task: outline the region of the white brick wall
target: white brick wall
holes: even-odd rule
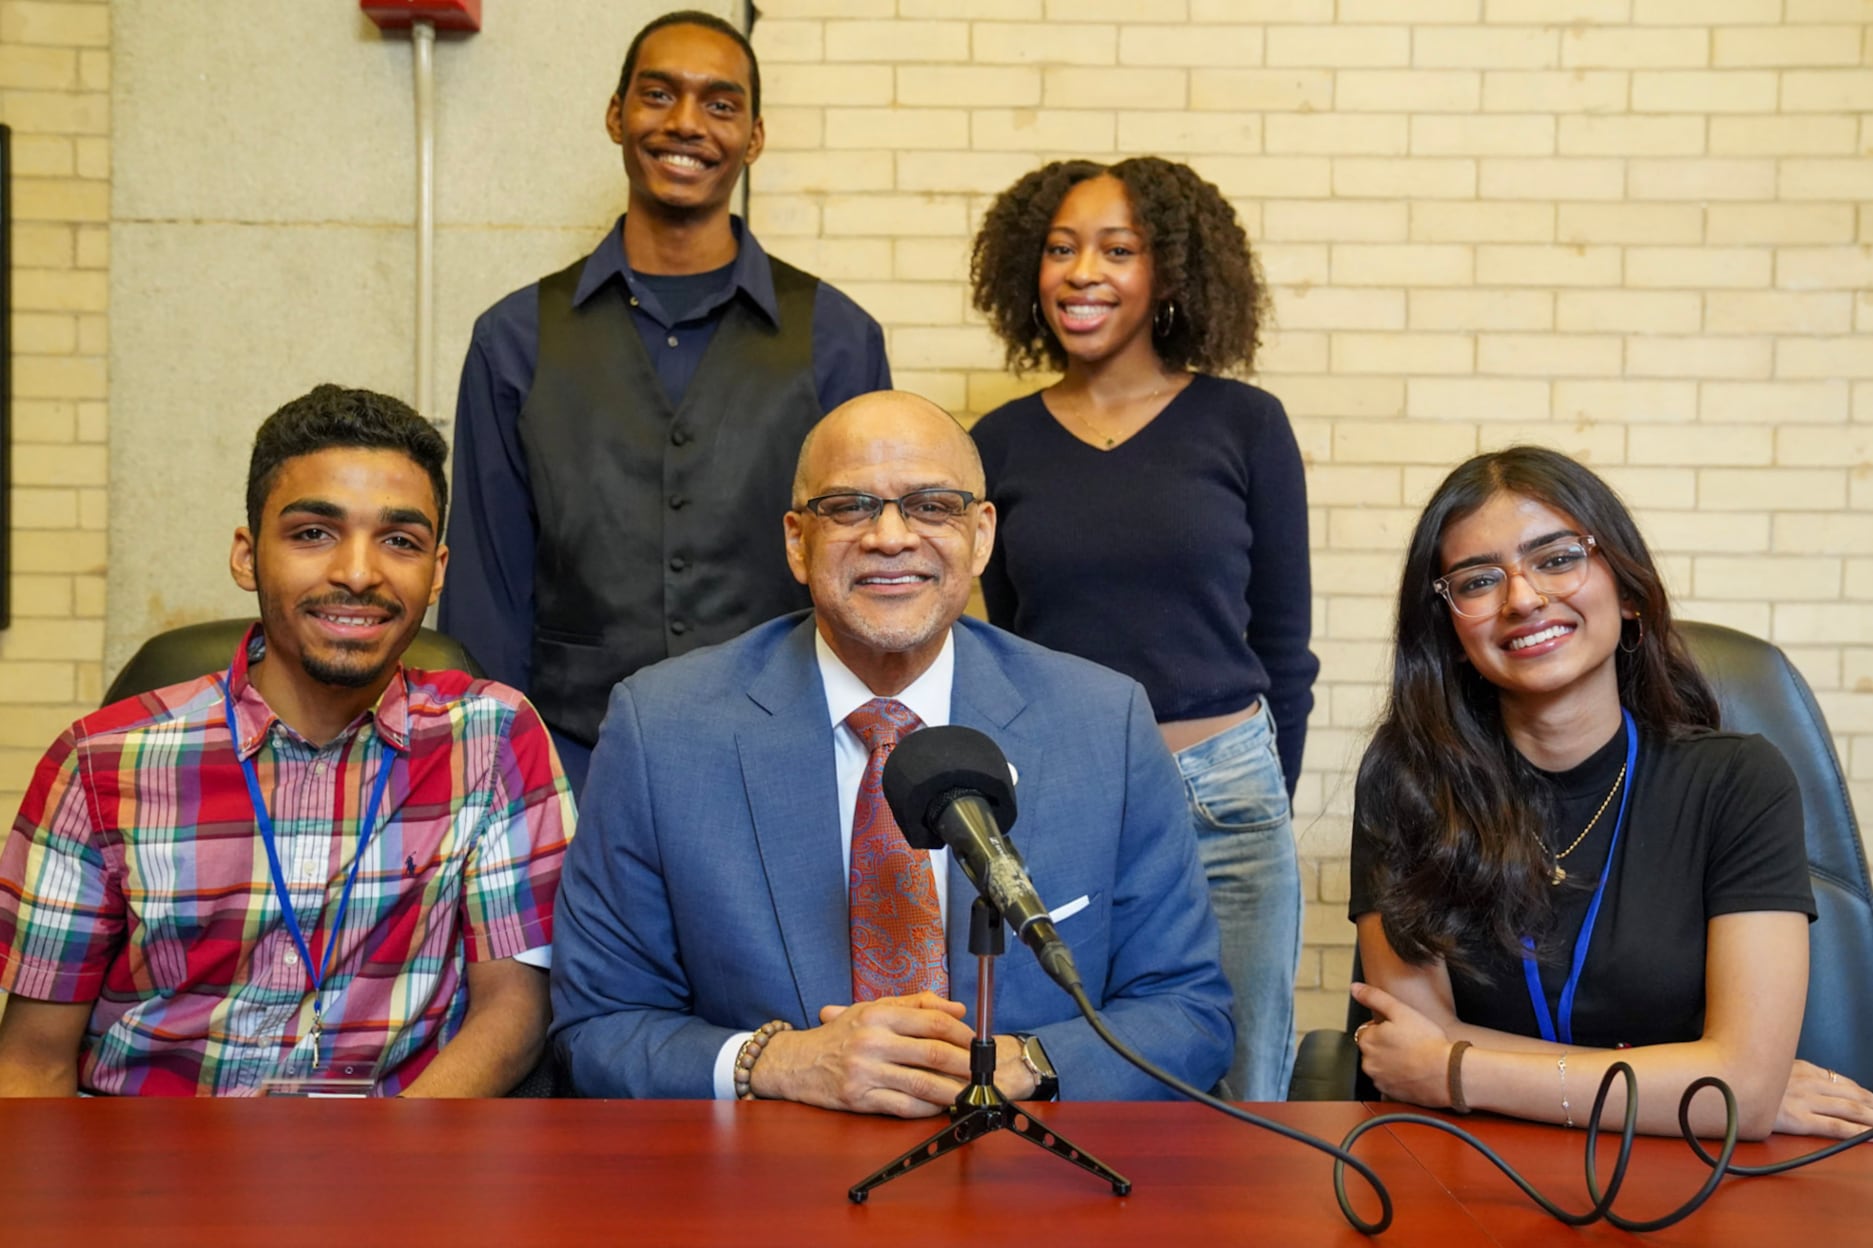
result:
[[[1045,158],[1153,153],[1189,160],[1237,203],[1274,284],[1276,320],[1258,379],[1288,403],[1309,465],[1321,678],[1298,807],[1310,907],[1300,995],[1303,1027],[1342,1018],[1352,928],[1344,920],[1350,779],[1384,680],[1392,581],[1418,503],[1456,460],[1521,437],[1584,455],[1634,503],[1686,614],[1758,630],[1785,646],[1816,688],[1836,734],[1860,811],[1873,812],[1873,303],[1873,17],[1865,0],[1108,0],[896,1],[766,0],[754,41],[771,61],[770,107],[825,109],[824,143],[774,134],[752,191],[755,222],[772,251],[809,262],[841,238],[889,241],[889,262],[844,284],[886,324],[898,378],[971,415],[1041,383],[1002,375],[998,350],[966,305],[966,247],[989,197]]]
[[[106,335],[109,196],[109,11],[107,3],[0,3],[0,121],[12,127],[12,349],[13,403],[11,627],[0,633],[0,806],[9,825],[37,759],[59,731],[101,698],[108,479]]]

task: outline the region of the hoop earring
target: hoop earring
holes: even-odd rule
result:
[[[1045,337],[1049,331],[1038,305],[1038,300],[1033,300],[1031,304],[1031,319],[1037,333]]]
[[[1637,626],[1637,634],[1631,647],[1627,646],[1623,637],[1619,643],[1619,648],[1622,653],[1631,654],[1638,652],[1643,646],[1644,638],[1643,616],[1635,616],[1634,621]]]
[[[1162,338],[1168,337],[1175,325],[1177,309],[1174,300],[1165,300],[1154,313],[1153,324],[1154,337]]]

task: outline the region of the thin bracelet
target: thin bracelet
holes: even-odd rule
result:
[[[1452,1111],[1459,1114],[1467,1114],[1471,1112],[1464,1096],[1461,1077],[1461,1065],[1464,1052],[1472,1047],[1472,1043],[1466,1040],[1460,1040],[1453,1043],[1450,1051],[1447,1072],[1447,1082],[1448,1096]]]
[[[777,1019],[765,1024],[755,1031],[743,1044],[738,1052],[734,1065],[733,1080],[736,1099],[741,1100],[757,1099],[751,1085],[753,1069],[772,1037],[780,1032],[793,1029],[793,1024]]]
[[[1567,1058],[1565,1052],[1557,1058],[1557,1068],[1559,1073],[1561,1089],[1561,1106],[1563,1110],[1565,1121],[1564,1126],[1572,1129],[1575,1125],[1571,1115],[1571,1106],[1566,1087],[1566,1072]]]

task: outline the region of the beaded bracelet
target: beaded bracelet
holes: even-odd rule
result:
[[[1557,1059],[1557,1067],[1559,1074],[1561,1090],[1561,1106],[1563,1110],[1565,1121],[1564,1126],[1572,1129],[1575,1125],[1571,1115],[1571,1106],[1566,1087],[1566,1069],[1567,1059],[1566,1054],[1561,1054]]]
[[[1450,1051],[1447,1072],[1447,1084],[1450,1107],[1457,1114],[1467,1114],[1471,1112],[1463,1093],[1461,1075],[1461,1063],[1464,1052],[1473,1045],[1465,1039],[1453,1043]]]
[[[780,1032],[793,1029],[793,1024],[777,1019],[765,1024],[755,1031],[743,1044],[738,1052],[734,1065],[733,1080],[737,1100],[751,1100],[756,1098],[751,1086],[752,1070],[772,1037]]]

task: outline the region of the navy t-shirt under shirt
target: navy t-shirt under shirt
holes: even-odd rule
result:
[[[1108,451],[1078,440],[1051,415],[1038,392],[984,415],[973,429],[999,519],[994,553],[981,580],[990,621],[1040,644],[1098,662],[1141,682],[1161,723],[1238,711],[1266,693],[1289,791],[1298,777],[1317,661],[1310,651],[1311,608],[1305,480],[1299,450],[1285,411],[1273,395],[1244,383],[1199,374],[1139,433]]]

